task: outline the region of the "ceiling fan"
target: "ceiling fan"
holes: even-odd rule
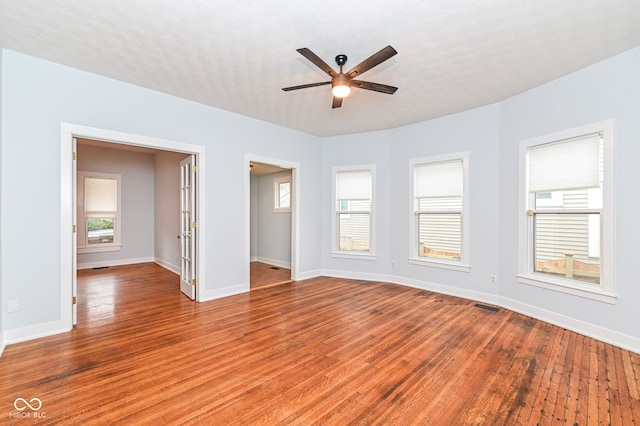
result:
[[[343,72],[343,67],[347,60],[347,55],[341,54],[336,56],[335,60],[339,68],[339,72],[337,72],[313,52],[307,48],[296,49],[299,53],[326,73],[331,77],[331,81],[321,82],[288,87],[281,89],[287,91],[295,90],[331,84],[332,88],[333,100],[332,108],[339,108],[342,104],[343,98],[349,95],[352,87],[374,91],[387,94],[393,94],[399,88],[383,84],[375,83],[359,80],[355,80],[355,78],[397,54],[397,52],[392,46],[387,46],[366,59],[346,73]]]

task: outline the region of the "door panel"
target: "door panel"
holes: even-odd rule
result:
[[[180,287],[182,292],[191,299],[195,301],[196,293],[196,264],[197,224],[195,199],[196,181],[196,159],[193,155],[180,162],[181,178],[181,188],[180,192],[181,204],[181,235],[181,270]]]
[[[72,245],[72,320],[72,324],[74,327],[77,323],[77,240],[78,236],[77,231],[78,228],[77,223],[77,141],[75,137],[72,140],[73,163],[71,180],[72,179],[73,184],[72,197],[72,221],[74,229],[73,228]]]

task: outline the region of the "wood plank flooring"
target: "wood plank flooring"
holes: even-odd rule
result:
[[[260,288],[264,288],[283,284],[291,282],[291,269],[279,267],[272,265],[256,261],[250,263],[250,287],[252,290]]]
[[[583,336],[504,309],[494,312],[474,307],[475,302],[397,285],[344,279],[318,278],[259,290],[206,303],[191,302],[179,292],[178,277],[153,263],[79,272],[79,324],[72,332],[8,346],[0,361],[0,424],[28,424],[12,415],[19,414],[14,406],[15,398],[40,398],[45,418],[31,419],[30,424],[72,424],[343,425],[539,425],[629,425],[640,424],[640,355]]]

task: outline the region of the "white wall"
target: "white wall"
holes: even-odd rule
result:
[[[322,160],[322,189],[321,193],[322,201],[322,263],[325,273],[337,276],[349,276],[349,272],[359,272],[372,279],[384,279],[391,271],[391,227],[390,218],[391,176],[390,159],[392,138],[390,130],[325,138],[323,142]],[[376,164],[374,183],[375,188],[373,219],[376,225],[373,229],[373,250],[376,256],[375,260],[367,259],[353,259],[331,257],[332,243],[334,235],[332,231],[332,221],[335,216],[335,203],[332,197],[332,169],[336,167],[369,165]]]
[[[640,152],[640,48],[622,54],[502,102],[500,110],[500,214],[501,218],[500,239],[500,293],[503,297],[534,306],[540,309],[640,339],[640,317],[637,310],[640,297],[637,269],[640,235],[638,184],[640,180],[639,160]],[[615,120],[615,207],[616,211],[615,252],[615,265],[617,302],[613,305],[516,283],[518,243],[518,147],[521,140],[604,120]]]
[[[175,272],[180,274],[181,262],[181,246],[179,237],[180,233],[180,163],[186,156],[182,154],[162,151],[155,154],[154,193],[155,211],[154,252],[156,262]]]
[[[398,264],[396,274],[406,279],[443,285],[468,292],[479,292],[492,295],[497,294],[497,286],[490,283],[489,275],[496,275],[498,271],[499,248],[498,241],[500,231],[499,214],[499,106],[493,105],[398,129],[392,131],[393,147],[391,151],[392,184],[393,190],[390,205],[394,207],[392,211],[393,235],[393,252]],[[413,159],[461,152],[469,152],[469,183],[470,245],[468,264],[472,267],[468,273],[412,264],[408,264],[410,219],[412,220],[409,187],[410,177],[409,160]]]
[[[208,162],[216,164],[207,175],[207,275],[206,292],[215,297],[234,293],[247,286],[244,261],[251,245],[245,222],[250,218],[244,186],[247,182],[245,154],[280,158],[300,164],[300,274],[310,276],[322,273],[385,280],[496,303],[640,351],[640,326],[636,306],[640,293],[634,268],[640,239],[640,222],[637,218],[640,145],[640,49],[635,49],[497,104],[393,130],[320,139],[308,135],[4,50],[3,70],[2,211],[2,280],[4,300],[20,299],[21,311],[13,314],[2,313],[5,331],[56,320],[59,316],[59,288],[60,258],[56,255],[60,242],[59,215],[60,201],[60,122],[66,122],[162,138],[205,146]],[[520,140],[609,118],[616,122],[616,257],[615,261],[617,304],[611,305],[516,283],[517,264],[518,144]],[[469,151],[471,235],[470,273],[409,265],[409,159],[461,151]],[[376,260],[364,261],[330,257],[332,204],[331,199],[331,167],[374,163],[377,169]],[[36,230],[22,225],[36,222],[43,211],[52,216],[51,227]],[[23,173],[25,158],[36,173]],[[7,180],[20,175],[20,188]],[[498,285],[489,284],[490,274],[497,274]]]
[[[115,149],[90,146],[84,146],[80,144],[77,149],[78,154],[77,171],[84,171],[121,174],[121,239],[122,245],[120,250],[96,253],[77,254],[78,269],[150,261],[154,260],[154,154],[119,150]]]
[[[63,122],[203,146],[209,165],[206,176],[206,232],[201,237],[207,240],[206,283],[199,283],[206,300],[248,290],[245,259],[249,252],[249,236],[244,213],[249,207],[245,199],[246,154],[283,159],[300,164],[300,240],[306,243],[300,247],[299,268],[300,274],[313,275],[320,269],[319,201],[316,195],[320,188],[319,171],[320,143],[316,137],[207,106],[13,52],[4,49],[3,71],[2,236],[2,282],[4,300],[20,300],[20,312],[9,314],[2,312],[4,331],[11,331],[11,340],[34,337],[39,326],[60,321],[60,288],[71,284],[60,282],[61,268],[61,181],[61,126]],[[43,211],[49,216],[51,226],[36,229],[25,225],[40,222]],[[7,176],[20,176],[20,186],[7,181]],[[29,173],[25,173],[25,162],[29,167]]]
[[[423,287],[434,284],[452,287],[448,291],[460,288],[468,295],[472,292],[481,292],[492,295],[497,295],[497,286],[490,284],[489,277],[498,273],[498,247],[499,225],[498,213],[499,106],[493,105],[434,120],[392,130],[328,138],[323,139],[323,180],[322,185],[323,213],[323,272],[336,276],[351,276],[355,274],[372,279],[385,279]],[[413,159],[469,151],[471,232],[470,273],[410,264],[409,259],[410,220],[412,216],[409,191],[410,177],[409,161]],[[331,194],[331,167],[374,163],[376,167],[376,261],[331,258],[331,220],[334,215]]]
[[[322,153],[322,271],[325,275],[385,280],[497,304],[640,352],[640,322],[637,312],[640,290],[635,269],[640,233],[638,185],[640,173],[637,163],[640,154],[640,49],[635,49],[499,103],[422,123],[380,132],[324,138]],[[517,283],[518,242],[518,145],[521,140],[610,118],[615,119],[615,202],[616,208],[615,263],[617,302],[613,305]],[[470,273],[415,265],[408,263],[410,218],[409,185],[409,159],[462,151],[469,151],[471,236]],[[330,254],[333,205],[331,198],[331,168],[335,166],[365,164],[377,165],[377,260],[371,261],[331,258]],[[498,284],[490,284],[490,275],[497,275]]]
[[[291,178],[291,171],[254,177],[251,181],[256,183],[252,189],[252,198],[256,196],[255,203],[256,209],[254,215],[251,232],[256,244],[255,258],[263,262],[283,267],[290,268],[291,260],[291,242],[292,216],[291,212],[274,212],[274,178],[287,176]]]

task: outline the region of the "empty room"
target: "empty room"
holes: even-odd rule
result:
[[[203,2],[0,0],[0,424],[67,424],[526,425],[631,425],[640,423],[640,287],[634,270],[640,235],[638,184],[640,167],[640,2],[628,0],[393,2],[374,0],[337,1]]]

